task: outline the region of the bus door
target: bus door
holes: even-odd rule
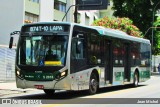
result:
[[[113,65],[112,61],[113,57],[113,51],[112,53],[113,47],[112,49],[113,45],[112,47],[112,41],[105,40],[105,56],[104,54],[105,58],[105,82],[108,81],[110,85],[111,83],[112,85],[113,79]]]
[[[124,82],[129,82],[130,80],[131,66],[131,54],[130,56],[131,51],[131,47],[129,43],[126,43],[125,46],[125,57],[124,61],[125,59],[124,72]]]

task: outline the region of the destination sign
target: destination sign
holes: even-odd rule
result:
[[[24,27],[22,31],[25,32],[66,32],[70,29],[69,28],[68,26],[56,25],[36,25],[38,26],[34,25],[36,26],[28,26],[30,27],[26,26]]]

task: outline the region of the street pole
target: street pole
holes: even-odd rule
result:
[[[77,18],[78,11],[78,8],[79,7],[75,6],[74,19],[74,21],[76,24],[78,19]],[[77,0],[75,0],[75,5],[77,5],[78,1],[77,3]]]
[[[62,17],[62,22],[64,20],[71,7],[75,6],[76,7],[78,5],[71,5],[68,9],[63,18]]]
[[[150,27],[150,28],[149,27],[144,35],[144,37],[145,37],[150,29],[154,29],[155,28],[156,29],[160,29],[160,27]]]
[[[160,1],[156,4],[156,5],[153,10],[152,23],[152,27],[154,27],[154,22],[155,10],[158,5],[159,5]],[[151,45],[152,55],[153,53],[153,39],[154,33],[154,29],[152,29],[152,47]],[[156,72],[155,61],[155,55],[154,57],[154,64],[153,71]]]
[[[77,19],[78,10],[78,6],[80,6],[76,4],[78,3],[77,0],[75,0],[75,5],[72,5],[70,6],[62,19],[62,21],[63,21],[70,9],[70,8],[74,6],[75,7],[74,18],[74,22],[77,23],[78,17]]]

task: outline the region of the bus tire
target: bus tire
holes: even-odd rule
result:
[[[139,81],[139,77],[138,72],[135,72],[134,75],[133,86],[136,87],[138,86]]]
[[[56,90],[49,89],[45,89],[43,90],[47,96],[48,94],[49,96],[54,95],[55,91]]]
[[[89,90],[88,90],[90,95],[92,95],[96,93],[98,89],[98,80],[95,73],[92,73],[90,78],[89,85]]]

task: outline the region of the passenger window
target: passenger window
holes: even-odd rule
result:
[[[103,46],[103,39],[101,38],[96,34],[95,34],[91,33],[93,34],[88,34],[88,40],[87,44],[88,50],[88,54],[89,64],[102,64],[103,62],[102,58],[103,59],[104,59],[102,51],[103,52],[104,51]]]
[[[81,59],[85,58],[85,48],[84,50],[85,46],[84,48],[85,41],[84,43],[84,38],[83,34],[77,34],[77,36],[73,37],[72,42],[72,52],[71,50],[72,55],[71,53],[72,59]]]
[[[113,53],[114,63],[113,61],[114,65],[115,66],[117,67],[118,66],[124,66],[124,57],[125,51],[124,50],[124,46],[122,42],[122,40],[113,40],[114,47],[113,48]]]

